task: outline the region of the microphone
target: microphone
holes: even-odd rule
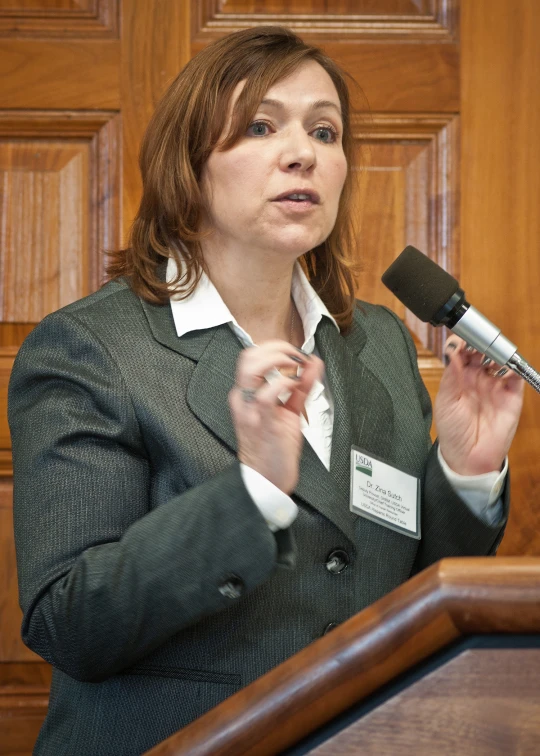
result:
[[[499,329],[466,301],[465,294],[457,280],[413,246],[408,245],[383,274],[382,281],[399,300],[419,319],[434,326],[446,326],[470,345],[500,365],[506,365],[523,378],[540,393],[540,374],[533,369],[517,351],[517,347],[503,335]]]

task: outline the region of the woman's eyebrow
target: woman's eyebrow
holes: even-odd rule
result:
[[[330,107],[335,109],[338,113],[340,117],[342,116],[340,107],[335,103],[331,101],[327,100],[318,100],[313,102],[308,105],[308,110],[311,111],[324,108]],[[275,107],[279,109],[286,109],[286,105],[282,102],[278,100],[272,99],[263,99],[260,104],[263,105],[269,105]]]

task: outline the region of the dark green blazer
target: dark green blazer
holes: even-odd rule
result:
[[[322,635],[329,623],[340,623],[433,562],[445,556],[493,554],[501,538],[505,520],[490,528],[474,516],[446,482],[429,439],[430,401],[418,373],[414,345],[399,319],[386,309],[366,304],[356,311],[353,330],[343,338],[325,317],[315,335],[336,406],[330,472],[305,442],[295,499],[300,514],[288,531],[272,534],[241,481],[228,399],[241,346],[228,325],[176,337],[170,306],[153,306],[140,301],[122,280],[47,317],[28,337],[16,358],[9,393],[9,415],[13,441],[15,485],[15,530],[24,642],[54,666],[49,712],[34,753],[50,756],[131,756],[143,752]],[[351,443],[423,478],[422,541],[417,541],[356,516],[349,511],[349,464]],[[347,552],[349,567],[337,575],[326,568],[327,557],[335,548]]]

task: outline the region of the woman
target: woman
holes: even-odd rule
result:
[[[386,309],[354,301],[348,252],[353,243],[350,221],[352,140],[346,84],[334,63],[284,28],[266,27],[234,33],[201,52],[186,66],[160,103],[147,132],[141,154],[144,193],[128,249],[113,256],[110,281],[100,291],[46,318],[26,340],[15,363],[9,397],[15,473],[15,523],[24,641],[54,666],[49,712],[36,747],[37,754],[140,754],[442,556],[495,553],[509,511],[504,462],[521,409],[522,384],[514,376],[496,377],[454,336],[446,348],[449,359],[435,409],[440,444],[430,447],[430,402],[418,373],[414,345],[398,318]],[[351,512],[349,497],[352,446],[422,479],[420,540]]]

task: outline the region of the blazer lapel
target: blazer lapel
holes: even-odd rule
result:
[[[228,402],[228,395],[235,382],[236,366],[242,346],[228,325],[222,325],[213,330],[213,337],[202,354],[188,386],[187,397],[188,404],[196,416],[216,435],[237,454],[237,441]]]
[[[228,394],[234,382],[237,360],[242,347],[228,325],[188,333],[179,338],[176,333],[170,305],[154,305],[141,301],[154,338],[160,343],[196,363],[187,391],[187,402],[191,409],[201,422],[236,453],[237,449],[236,437],[228,405]]]
[[[381,457],[388,457],[393,431],[393,415],[391,398],[383,385],[361,360],[361,352],[366,340],[366,334],[356,321],[348,336],[342,337],[330,321],[324,317],[317,330],[316,339],[318,350],[325,364],[327,378],[334,404],[334,417],[330,471],[326,470],[309,445],[305,443],[300,468],[300,479],[295,493],[333,522],[352,541],[356,541],[358,516],[350,511],[350,453],[353,444]]]
[[[383,384],[370,369],[361,356],[366,342],[366,334],[356,320],[349,334],[341,336],[328,320],[324,319],[317,333],[317,345],[325,365],[334,403],[334,419],[330,473],[349,496],[350,478],[350,451],[353,444],[386,459],[392,447],[393,429],[393,409],[391,397]]]
[[[181,338],[177,336],[170,304],[151,304],[141,299],[141,303],[153,336],[157,341],[170,349],[198,362],[214,335],[214,329],[196,330],[186,334]]]

